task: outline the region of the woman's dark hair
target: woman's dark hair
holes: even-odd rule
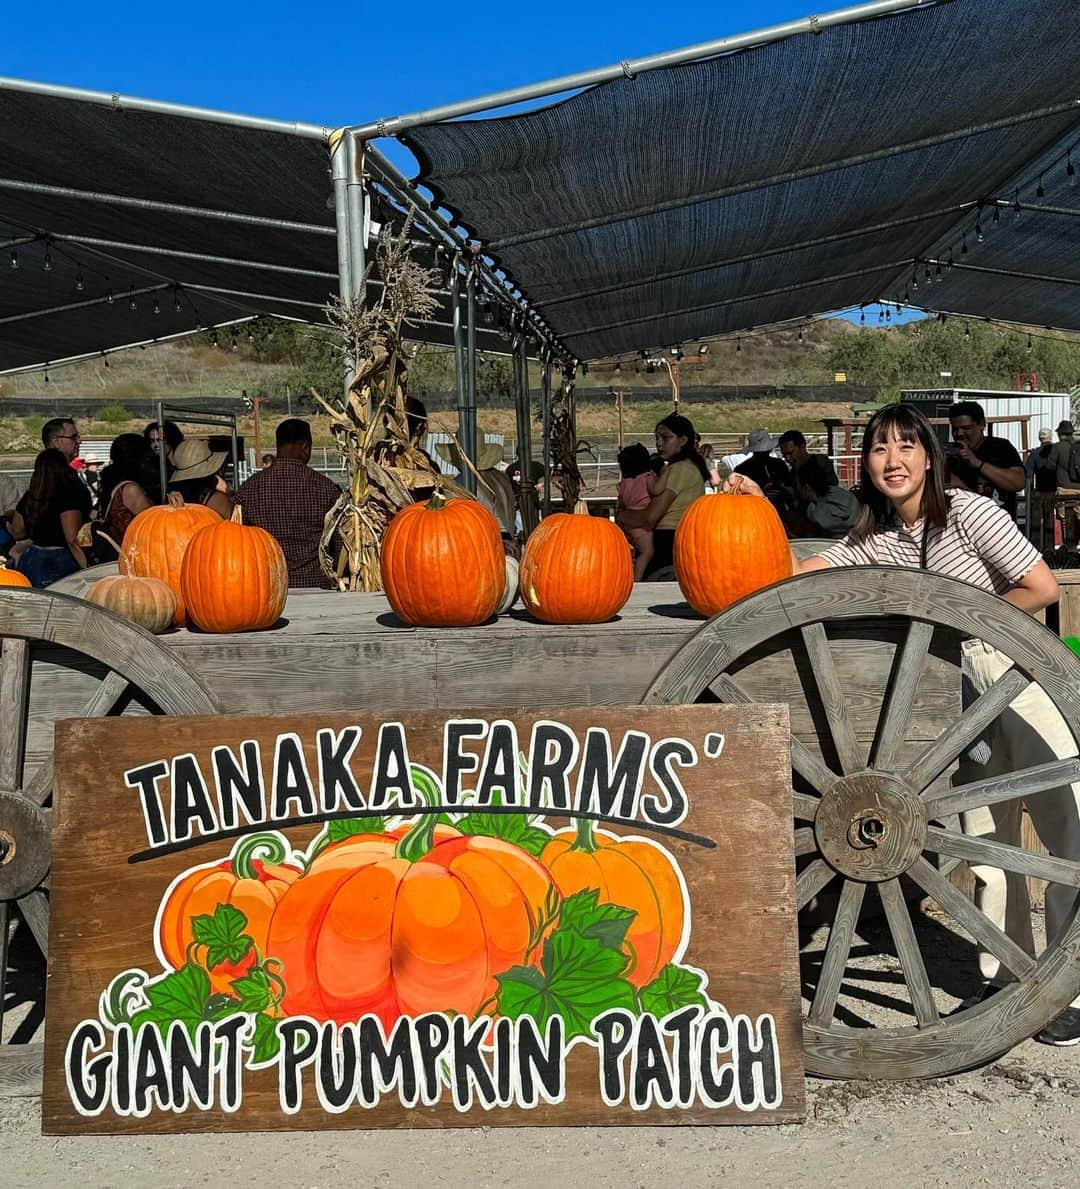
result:
[[[860,494],[863,507],[852,533],[862,539],[895,523],[895,510],[885,494],[872,482],[868,465],[871,449],[894,435],[904,442],[917,442],[924,448],[929,464],[918,514],[939,529],[945,527],[949,505],[945,485],[945,462],[943,450],[933,427],[921,411],[911,405],[898,404],[888,406],[873,415],[864,430],[862,444],[862,478]]]
[[[167,420],[162,423],[160,435],[169,451],[174,451],[184,440],[183,433],[175,422]],[[152,431],[159,428],[158,422],[152,422],[144,428],[142,436],[148,444]]]
[[[651,456],[647,448],[641,443],[634,443],[617,452],[617,460],[622,478],[632,478],[647,473],[651,470]]]
[[[110,464],[103,469],[101,476],[100,506],[102,514],[106,513],[114,491],[121,483],[130,481],[139,485],[153,503],[160,499],[160,483],[158,462],[145,434],[127,433],[119,435],[113,440],[110,449]]]
[[[70,468],[68,460],[61,451],[55,448],[45,448],[36,457],[32,475],[22,508],[22,512],[28,531],[32,532],[34,526],[47,507],[53,495],[69,482],[78,482]]]
[[[694,464],[706,483],[710,477],[708,468],[697,448],[698,437],[692,422],[682,415],[673,413],[658,422],[656,428],[663,426],[667,428],[677,437],[686,437],[686,444],[675,457],[667,461],[673,464],[678,461],[687,460]]]

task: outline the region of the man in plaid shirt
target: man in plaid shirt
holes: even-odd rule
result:
[[[342,494],[337,485],[308,465],[313,447],[309,423],[291,417],[278,425],[276,432],[276,458],[270,466],[260,470],[240,486],[235,499],[242,509],[244,523],[262,528],[271,534],[281,545],[287,564],[290,587],[329,587],[333,585],[321,571],[318,560],[318,549],[326,515]]]

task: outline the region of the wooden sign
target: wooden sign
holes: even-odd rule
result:
[[[488,712],[78,720],[58,724],[43,1126],[47,1133],[447,1126],[784,1122],[803,1117],[803,1088],[786,706],[693,706],[525,712],[501,719]]]

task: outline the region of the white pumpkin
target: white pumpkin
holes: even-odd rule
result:
[[[500,615],[507,613],[516,601],[519,593],[518,584],[518,576],[519,564],[517,559],[507,554],[505,560],[506,585],[503,596],[495,614]]]

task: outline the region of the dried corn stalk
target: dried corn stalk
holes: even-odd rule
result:
[[[364,295],[373,268],[384,283],[378,300],[369,305],[364,300],[334,301],[327,311],[330,321],[341,332],[343,357],[356,362],[347,397],[334,404],[312,393],[331,419],[331,431],[350,477],[344,492],[327,515],[318,553],[322,570],[343,590],[379,591],[381,587],[379,557],[383,533],[396,512],[414,502],[414,492],[438,487],[460,497],[468,494],[439,473],[429,458],[411,441],[405,407],[408,353],[403,338],[405,328],[430,315],[438,306],[432,292],[439,284],[438,272],[419,265],[410,255],[411,213],[398,235],[384,229],[359,291]]]
[[[564,511],[573,512],[585,483],[577,462],[577,456],[582,453],[595,457],[590,442],[577,440],[573,401],[573,385],[568,382],[563,385],[556,400],[564,402],[563,410],[551,417],[551,460],[552,480],[560,490]]]

